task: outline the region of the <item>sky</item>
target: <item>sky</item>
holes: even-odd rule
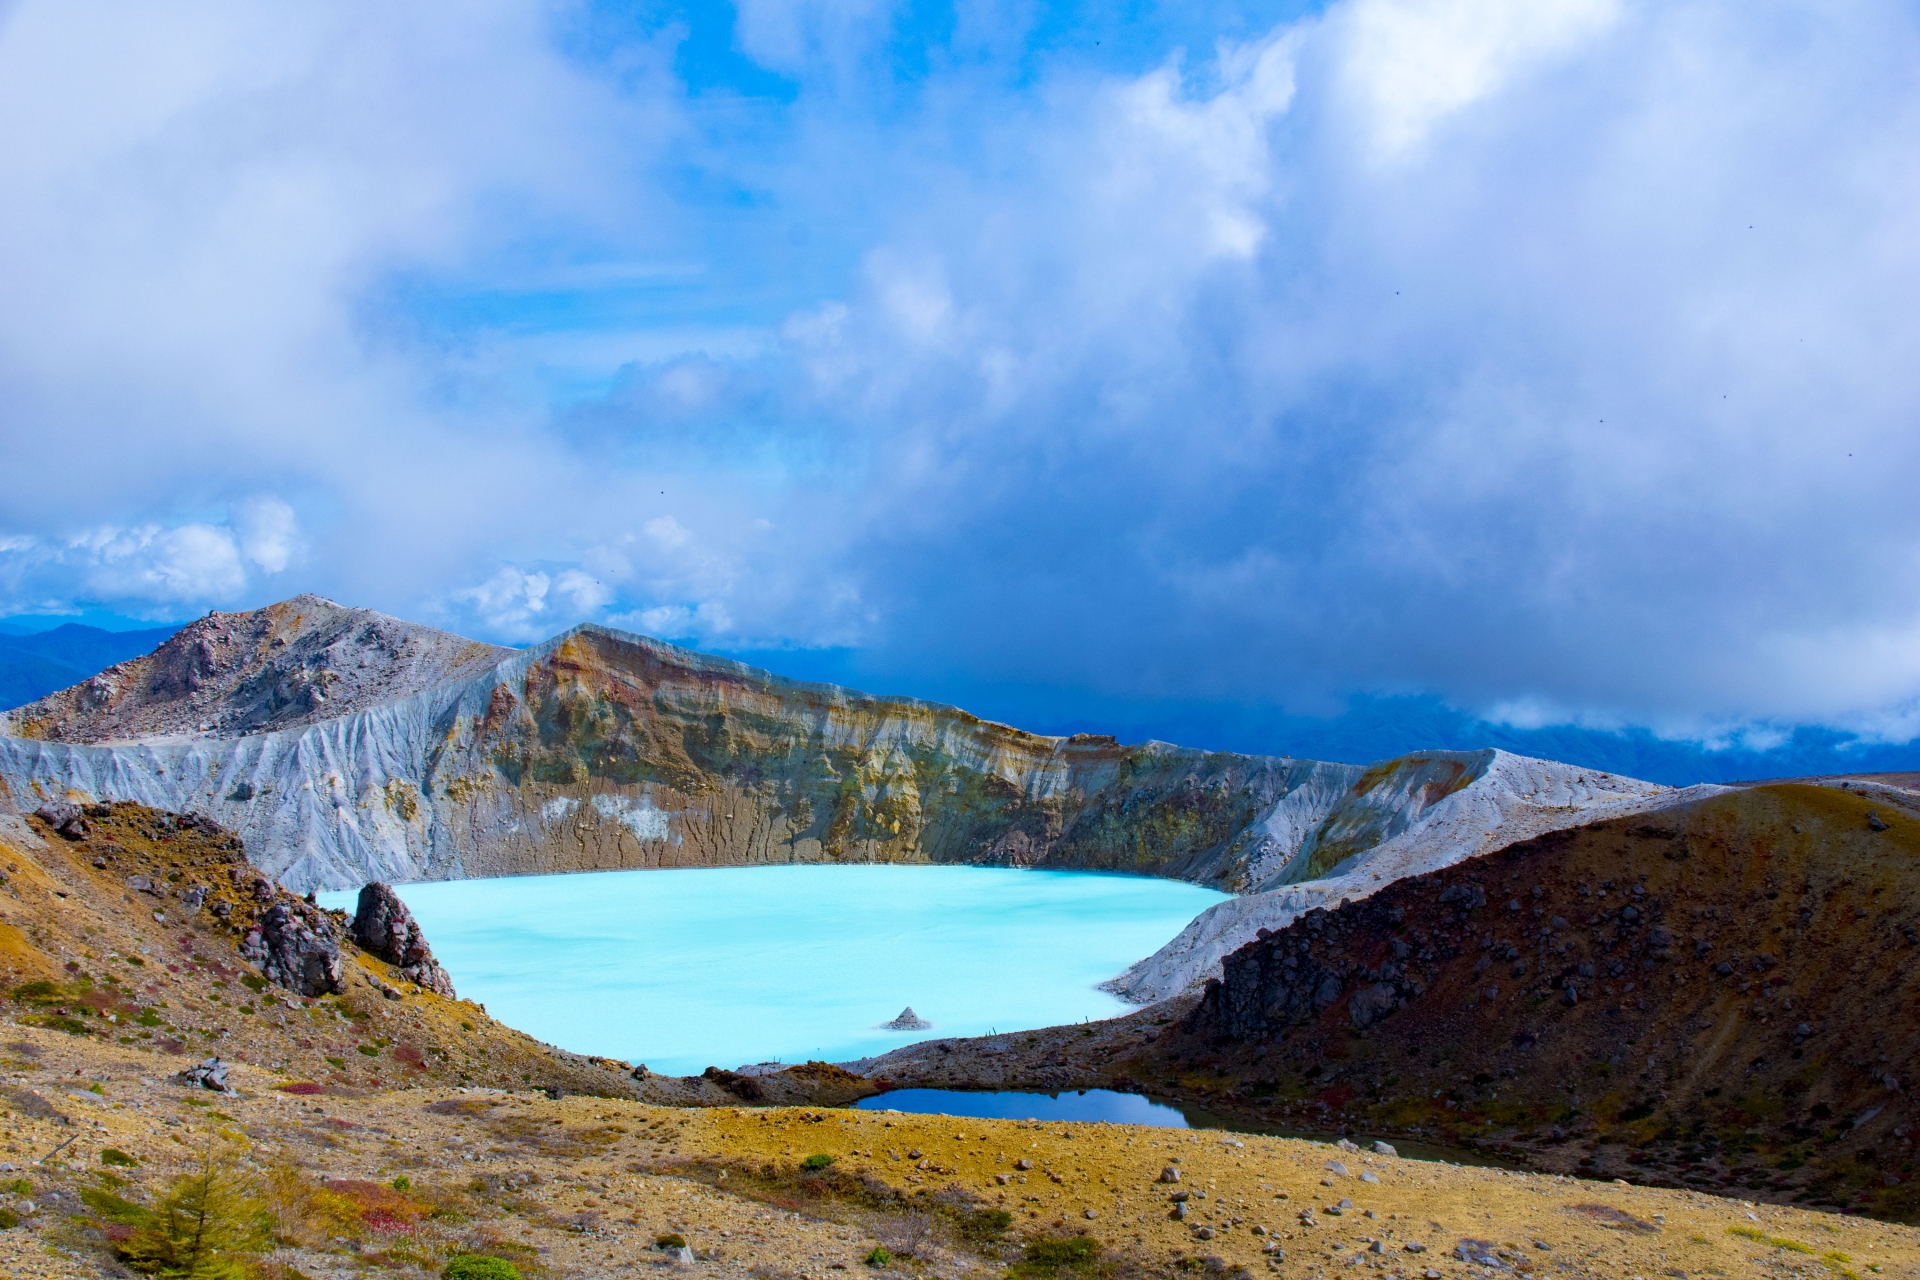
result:
[[[0,618],[172,621],[310,592],[515,645],[589,619],[871,688],[951,700],[1037,729],[1069,725],[1277,752],[1303,724],[1377,724],[1535,741],[1654,742],[1738,756],[1812,741],[1883,757],[1920,734],[1920,76],[1920,16],[1910,5],[1598,0],[1188,0],[816,0],[455,6],[46,3],[0,2],[0,435]]]

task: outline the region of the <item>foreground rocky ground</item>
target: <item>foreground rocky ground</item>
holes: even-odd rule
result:
[[[0,1235],[0,1263],[19,1276],[116,1275],[117,1223],[213,1146],[230,1152],[263,1192],[276,1236],[256,1270],[275,1277],[433,1274],[457,1252],[507,1257],[528,1274],[578,1278],[663,1270],[788,1280],[870,1271],[949,1278],[1052,1271],[1025,1261],[1033,1241],[1087,1239],[1091,1257],[1068,1274],[1315,1274],[1357,1268],[1421,1280],[1505,1274],[1547,1276],[1920,1275],[1920,1234],[1907,1227],[1665,1190],[1417,1161],[1308,1142],[1122,1126],[974,1121],[851,1110],[655,1107],[627,1100],[426,1085],[361,1091],[309,1085],[262,1068],[235,1067],[232,1094],[216,1094],[163,1078],[164,1055],[34,1028],[6,1044],[8,1200],[23,1217]],[[685,1241],[690,1257],[655,1247],[667,1235]]]

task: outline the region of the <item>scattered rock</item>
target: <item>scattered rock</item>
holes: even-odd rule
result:
[[[1870,808],[1868,814],[1868,823],[1869,829],[1875,832],[1883,832],[1889,829],[1888,824],[1880,818],[1876,808]]]
[[[1377,1175],[1371,1170],[1362,1170],[1358,1179],[1364,1183],[1377,1185],[1380,1181]]]
[[[1427,1247],[1423,1242],[1415,1241],[1406,1241],[1402,1247],[1405,1252],[1413,1254],[1417,1254],[1425,1252]]]
[[[212,1091],[230,1093],[234,1091],[228,1081],[229,1067],[216,1055],[201,1062],[182,1073],[183,1083],[194,1084]]]
[[[1331,1172],[1343,1176],[1350,1176],[1349,1168],[1342,1161],[1328,1161],[1324,1167]]]
[[[1376,1140],[1372,1145],[1372,1151],[1376,1154],[1397,1157],[1397,1150],[1393,1145],[1382,1140]]]
[[[1162,1183],[1178,1183],[1180,1179],[1180,1169],[1168,1164],[1161,1172],[1159,1179]],[[1022,1168],[1030,1167],[1030,1162],[1024,1160],[1019,1163]]]
[[[375,881],[364,886],[360,893],[352,926],[352,937],[365,950],[397,968],[401,976],[424,989],[449,998],[456,996],[450,977],[434,958],[423,932],[407,907],[388,884]]]

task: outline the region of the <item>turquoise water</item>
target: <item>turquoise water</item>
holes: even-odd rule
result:
[[[480,1001],[497,1020],[567,1049],[622,1058],[670,1075],[765,1061],[846,1061],[931,1037],[976,1035],[1114,1016],[1131,1007],[1095,987],[1167,942],[1194,916],[1226,895],[1179,882],[1142,877],[961,867],[813,866],[610,872],[423,883],[397,886],[463,997]],[[891,1032],[877,1027],[910,1005],[934,1026],[925,1032]],[[321,894],[323,904],[353,910],[355,893]]]

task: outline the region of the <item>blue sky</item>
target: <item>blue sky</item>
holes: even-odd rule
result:
[[[1909,6],[1583,0],[1347,0],[1311,5],[752,0],[737,4],[499,4],[480,14],[349,2],[298,12],[232,4],[0,6],[0,180],[11,213],[0,265],[0,425],[12,483],[0,490],[0,616],[175,619],[311,591],[514,644],[593,618],[794,670],[955,700],[1010,719],[1285,751],[1318,741],[1396,747],[1411,734],[1552,744],[1669,743],[1695,760],[1852,743],[1879,760],[1920,733],[1920,456],[1920,234],[1920,30]]]

